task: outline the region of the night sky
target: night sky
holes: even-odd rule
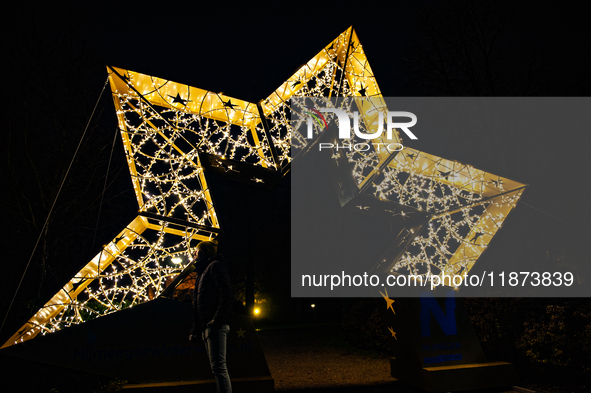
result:
[[[21,118],[11,113],[28,113],[33,122],[39,109],[28,106],[30,96],[55,97],[57,108],[77,108],[64,102],[81,100],[76,91],[89,103],[94,103],[107,76],[106,65],[120,67],[254,102],[264,99],[298,68],[352,24],[355,28],[384,96],[446,95],[434,84],[424,83],[431,75],[421,77],[415,64],[431,32],[426,26],[453,26],[469,20],[465,15],[447,23],[449,15],[434,9],[456,10],[455,16],[462,14],[462,2],[423,1],[419,2],[394,2],[394,8],[386,8],[385,2],[336,2],[331,7],[308,2],[294,3],[279,9],[280,2],[220,3],[205,6],[198,2],[184,4],[176,2],[133,6],[119,3],[90,5],[69,2],[16,10],[3,28],[4,51],[8,58],[3,66],[7,87],[3,99],[11,117],[5,126],[14,133]],[[480,134],[476,128],[471,135],[423,135],[409,146],[430,153],[471,164],[481,169],[529,184],[521,203],[505,224],[477,265],[486,267],[500,259],[516,265],[526,260],[528,266],[538,263],[550,270],[556,254],[566,253],[571,264],[587,263],[586,247],[591,216],[586,193],[588,139],[581,124],[532,134],[510,127],[501,129],[493,136]],[[495,91],[480,90],[481,95],[589,96],[590,88],[588,42],[583,17],[577,10],[559,9],[555,2],[535,2],[535,9],[520,5],[502,13],[504,26],[493,45],[502,76]],[[12,296],[34,242],[22,240],[24,234],[5,228],[3,249],[18,242],[21,251],[8,254],[11,265],[3,291],[4,299]],[[115,123],[114,110],[108,93],[101,101],[102,121],[109,135],[105,140],[110,141]],[[124,182],[114,186],[115,203],[136,208]],[[46,295],[75,268],[54,273],[55,278],[43,287]],[[111,215],[112,228],[122,228],[136,212],[130,210],[128,216]],[[7,211],[17,196],[10,194],[4,209],[5,223],[17,219]],[[113,163],[124,164],[123,151],[118,138]],[[73,135],[64,159],[69,160],[79,137]],[[24,152],[6,143],[3,156]],[[473,89],[458,88],[456,95],[477,95]],[[84,114],[77,113],[82,125],[92,109],[86,105]],[[32,274],[23,286],[37,285],[38,276]],[[105,242],[111,232],[107,227],[101,237],[96,243]],[[32,176],[23,166],[18,176]],[[48,160],[44,169],[50,173],[53,160]],[[13,184],[4,168],[5,184]],[[31,229],[26,235],[34,240],[37,235]],[[28,197],[34,205],[36,195],[33,191]],[[452,42],[462,42],[461,37],[452,35]],[[103,170],[95,180],[102,184]],[[68,88],[64,94],[59,86]]]

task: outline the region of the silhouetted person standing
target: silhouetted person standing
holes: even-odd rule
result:
[[[208,354],[211,368],[216,380],[217,389],[218,393],[231,393],[232,389],[229,375],[226,364],[226,358],[227,336],[229,332],[232,313],[233,296],[231,279],[228,270],[228,264],[222,255],[217,254],[217,244],[209,241],[202,241],[197,246],[192,258],[198,275],[195,284],[193,304],[195,312],[195,323],[189,337],[190,341],[196,341],[200,329],[202,339]]]

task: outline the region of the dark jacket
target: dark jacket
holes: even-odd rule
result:
[[[195,282],[195,286],[193,304],[196,315],[195,327],[200,326],[202,331],[209,325],[220,327],[225,324],[230,324],[232,314],[233,292],[232,285],[227,262],[222,255],[218,254],[196,262],[196,268],[198,276]]]

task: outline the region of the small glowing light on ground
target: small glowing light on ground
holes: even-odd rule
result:
[[[315,304],[311,304],[310,306],[311,308],[315,308]]]

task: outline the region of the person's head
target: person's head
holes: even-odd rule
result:
[[[215,243],[211,241],[201,241],[201,242],[197,244],[194,254],[194,258],[195,260],[201,258],[211,256],[216,254],[217,250],[217,243]]]

